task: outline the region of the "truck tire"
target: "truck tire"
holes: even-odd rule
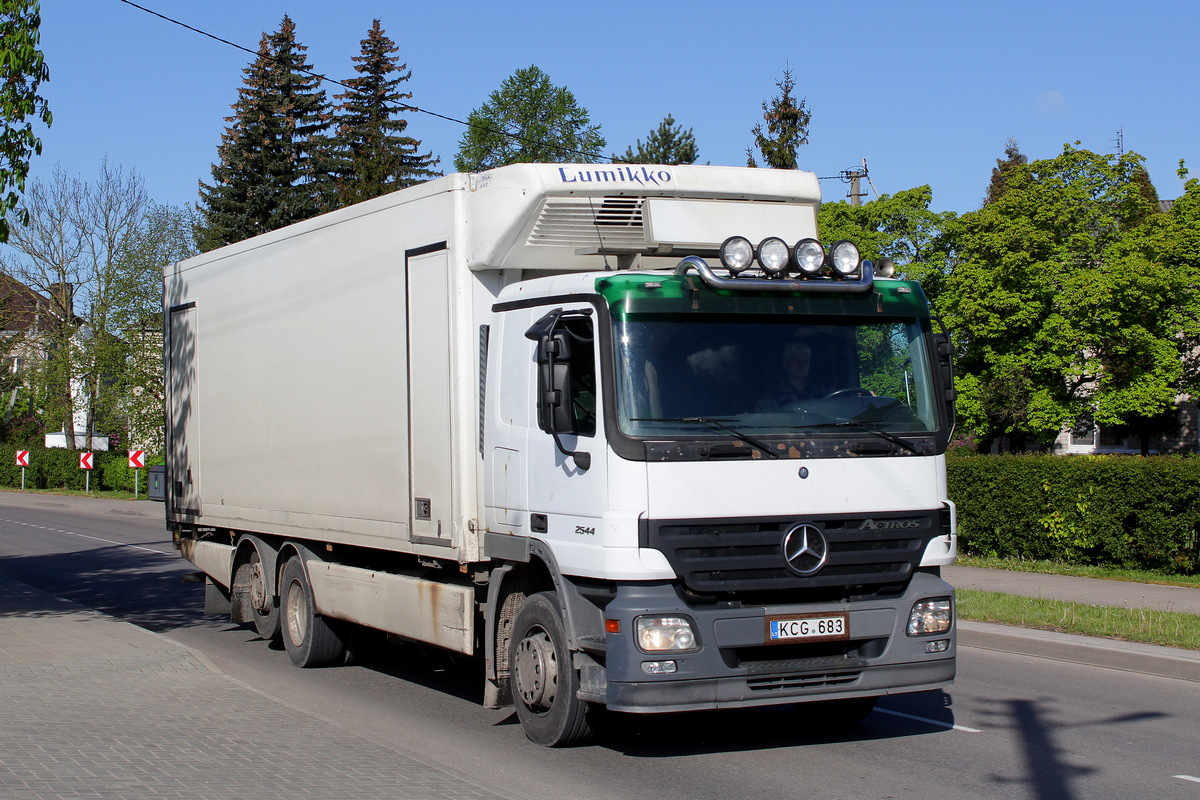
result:
[[[247,566],[247,574],[250,590],[250,605],[255,629],[263,640],[278,642],[281,636],[281,627],[279,610],[275,597],[267,595],[264,568],[257,549],[252,549]],[[261,610],[260,606],[268,610]]]
[[[584,743],[592,737],[588,703],[578,698],[579,678],[566,643],[565,629],[556,595],[552,592],[542,592],[526,598],[515,618],[509,652],[510,686],[518,717],[527,736],[532,742],[552,747],[566,747]]]
[[[312,590],[302,561],[298,556],[290,559],[284,567],[280,582],[280,605],[279,609],[284,646],[294,665],[301,667],[322,667],[341,662],[344,658],[345,644],[338,630],[325,618],[315,613]]]

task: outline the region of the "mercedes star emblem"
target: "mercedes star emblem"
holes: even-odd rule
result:
[[[816,573],[825,565],[828,557],[828,544],[822,531],[814,525],[807,523],[802,523],[794,526],[785,534],[782,545],[783,556],[789,567],[799,575],[810,576]]]

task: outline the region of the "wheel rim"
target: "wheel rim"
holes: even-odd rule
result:
[[[265,578],[261,562],[256,554],[251,557],[249,591],[252,608],[261,614],[265,614],[270,610],[265,585]]]
[[[558,675],[558,662],[553,642],[547,633],[541,628],[534,628],[517,644],[515,669],[517,688],[526,707],[538,712],[544,712],[552,708],[557,693]]]
[[[299,646],[303,644],[307,628],[307,607],[304,589],[298,581],[294,581],[288,586],[287,603],[287,628],[290,640],[294,645]]]

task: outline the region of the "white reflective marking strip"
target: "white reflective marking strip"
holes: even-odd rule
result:
[[[142,546],[119,542],[76,532],[52,528],[14,520],[0,519],[4,523],[23,526],[45,531],[84,538],[100,542],[163,556],[175,557],[174,555]]]
[[[1197,783],[1200,783],[1200,777],[1198,777],[1187,775],[1175,775],[1174,778]]]
[[[949,729],[972,733],[982,733],[982,730],[935,720],[889,709],[877,707],[875,711],[929,724]]]

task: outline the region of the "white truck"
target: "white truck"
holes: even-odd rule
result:
[[[818,182],[810,172],[701,166],[523,165],[441,178],[198,256],[164,269],[167,429],[166,520],[181,554],[207,575],[210,601],[284,646],[298,667],[337,663],[357,626],[481,657],[487,705],[512,704],[530,740],[555,747],[584,741],[597,708],[642,713],[823,701],[849,719],[865,715],[880,695],[945,688],[955,676],[954,591],[939,574],[957,555],[954,508],[947,496],[944,455],[954,420],[949,336],[934,325],[919,284],[887,277],[848,241],[826,246],[817,239]]]

